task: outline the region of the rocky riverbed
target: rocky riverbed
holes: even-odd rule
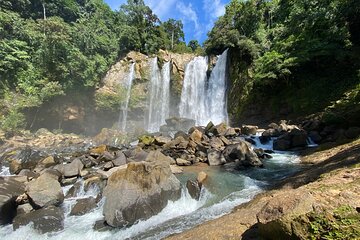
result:
[[[112,236],[120,237],[157,238],[188,229],[206,221],[219,217],[228,212],[237,205],[250,200],[257,194],[282,181],[302,169],[297,165],[297,155],[273,151],[276,150],[305,149],[309,143],[308,132],[300,127],[282,121],[278,124],[271,124],[268,129],[260,130],[255,126],[246,126],[235,128],[228,127],[224,124],[215,125],[210,122],[206,127],[193,127],[186,131],[178,131],[171,134],[154,134],[141,136],[137,142],[130,145],[98,145],[97,138],[85,138],[69,134],[54,134],[45,130],[38,131],[35,135],[16,136],[5,140],[2,146],[1,162],[2,174],[0,178],[0,206],[1,216],[0,223],[6,227],[0,227],[0,236],[12,238],[30,230],[34,237],[46,233],[50,236],[74,236],[72,232],[82,232],[92,238],[108,238]],[[193,171],[185,168],[198,169]],[[80,223],[74,226],[75,221]]]

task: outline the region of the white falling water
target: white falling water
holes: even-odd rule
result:
[[[151,79],[150,84],[149,105],[148,116],[146,120],[146,127],[147,131],[151,132],[155,132],[159,131],[161,125],[165,124],[165,119],[169,117],[170,88],[170,69],[171,65],[170,62],[165,63],[161,71],[158,66],[157,58],[153,58],[151,65]]]
[[[208,61],[207,57],[197,57],[190,62],[186,67],[185,72],[185,76],[182,90],[180,106],[180,116],[187,118],[194,119],[197,125],[205,125],[211,120],[215,125],[223,122],[227,123],[228,119],[226,99],[226,76],[227,54],[227,49],[218,59],[215,67],[212,72],[209,80],[207,79]]]
[[[128,112],[128,108],[130,99],[132,83],[134,78],[135,68],[135,63],[132,63],[130,67],[130,69],[128,77],[126,82],[124,86],[126,92],[125,99],[122,103],[121,106],[121,110],[119,118],[119,128],[123,131],[127,130],[126,129],[127,120]]]
[[[196,124],[205,124],[204,121],[206,121],[208,111],[206,105],[206,85],[208,65],[208,58],[199,56],[195,58],[189,63],[187,65],[185,69],[185,75],[182,89],[180,107],[179,105],[180,116],[186,118],[194,119],[196,122]]]
[[[222,55],[218,59],[216,65],[212,71],[209,81],[207,95],[208,103],[209,103],[208,107],[209,115],[211,120],[214,124],[218,124],[222,122],[228,123],[227,103],[226,98],[226,88],[227,90],[226,81],[227,59],[227,54],[228,50],[225,50]]]

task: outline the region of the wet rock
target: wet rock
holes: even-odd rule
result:
[[[277,138],[279,139],[275,139],[273,143],[273,148],[274,150],[285,151],[291,148],[291,144],[290,140],[288,140],[284,138]]]
[[[254,139],[250,138],[245,138],[245,141],[253,145],[256,145],[256,141]]]
[[[98,192],[102,192],[106,185],[106,180],[99,174],[85,180],[84,181],[84,189],[85,191],[89,191],[90,189],[94,189],[100,191]]]
[[[224,134],[225,137],[230,138],[234,137],[238,135],[235,129],[230,127],[230,128],[227,129]]]
[[[208,161],[210,166],[215,166],[222,165],[226,163],[226,161],[222,153],[218,151],[214,150],[210,150],[207,155]]]
[[[197,181],[189,180],[188,179],[186,186],[187,189],[190,196],[194,199],[199,200],[200,196],[201,189]]]
[[[177,158],[176,160],[176,164],[179,166],[190,166],[192,163],[191,162],[181,158]]]
[[[54,166],[58,164],[58,160],[57,162],[53,156],[49,156],[43,159],[38,163],[38,167],[48,168]]]
[[[124,171],[120,170],[115,172],[109,177],[107,186],[104,191],[104,195],[106,199],[103,211],[106,222],[113,227],[118,227],[129,226],[141,219],[147,219],[159,213],[167,204],[168,200],[176,200],[180,198],[181,188],[179,180],[172,174],[168,161],[158,161],[152,162],[145,162],[129,163],[128,168]]]
[[[47,172],[41,174],[38,178],[29,182],[26,187],[26,192],[30,199],[30,203],[36,208],[42,208],[53,205],[57,206],[61,204],[64,199],[64,195],[61,187],[58,181],[57,176],[51,174]]]
[[[243,125],[241,129],[241,133],[245,135],[255,135],[257,132],[258,128],[257,126],[247,125]]]
[[[220,138],[224,145],[230,145],[231,143],[226,137],[222,136]]]
[[[24,184],[10,178],[2,177],[0,177],[0,225],[11,223],[13,219],[16,215],[16,210],[17,206],[16,201],[17,197],[25,192],[25,186]]]
[[[209,176],[204,172],[202,171],[198,173],[197,180],[200,186],[202,186],[207,178]]]
[[[174,136],[174,139],[178,138],[176,137],[181,137],[185,139],[186,140],[190,139],[189,138],[189,135],[186,133],[182,131],[178,131]]]
[[[274,150],[278,150],[282,151],[291,149],[292,148],[301,147],[305,147],[307,146],[307,142],[308,136],[306,132],[306,131],[300,129],[295,126],[288,132],[282,135],[278,138],[274,140],[273,145]]]
[[[95,156],[99,156],[105,152],[106,150],[107,152],[107,146],[105,145],[100,145],[98,146],[93,148],[89,150],[89,153]]]
[[[163,154],[160,150],[156,150],[158,151],[150,151],[145,160],[148,162],[152,162],[161,161],[168,162],[170,164],[176,164],[175,160],[172,158]]]
[[[62,186],[66,186],[71,185],[75,183],[76,183],[78,178],[76,177],[72,177],[74,178],[68,178],[64,179],[63,178],[61,182]]]
[[[124,153],[120,151],[117,151],[115,155],[115,159],[113,160],[112,161],[114,165],[115,166],[119,166],[124,165],[128,162],[127,161],[126,157]]]
[[[72,198],[77,196],[77,195],[80,191],[82,187],[82,183],[80,182],[76,182],[68,191],[66,194],[65,198]]]
[[[270,142],[271,140],[271,136],[265,136],[263,135],[259,137],[259,139],[261,144],[266,144]]]
[[[72,216],[80,216],[90,212],[97,207],[96,199],[92,197],[88,197],[90,198],[80,199],[78,199],[76,203],[72,208],[70,214]]]
[[[80,176],[80,173],[84,166],[84,165],[80,159],[75,159],[69,164],[67,164],[63,165],[63,173],[64,177],[69,178]]]
[[[100,220],[96,221],[93,227],[94,230],[100,232],[108,231],[112,230],[112,227],[107,224],[105,220]]]
[[[261,166],[263,165],[256,154],[250,147],[247,142],[241,141],[240,143],[227,146],[223,152],[223,154],[227,162],[230,162],[239,161],[237,165],[245,167],[254,166]]]
[[[29,223],[33,223],[33,227],[40,233],[42,234],[50,232],[54,232],[59,231],[64,229],[64,214],[60,208],[52,206],[44,208],[38,210],[16,216],[13,222],[13,229],[15,230],[22,226],[28,225]]]
[[[14,174],[18,174],[22,169],[30,169],[30,170],[34,169],[40,160],[44,157],[43,155],[40,151],[33,149],[29,147],[25,147],[24,149],[19,150],[14,153],[10,153],[10,155],[9,156],[5,156],[10,163],[10,173]]]
[[[17,207],[17,211],[16,215],[26,214],[29,213],[34,210],[32,206],[28,203],[20,205]]]
[[[211,132],[216,136],[222,136],[226,133],[227,129],[227,127],[225,123],[221,123],[213,127],[210,131]]]

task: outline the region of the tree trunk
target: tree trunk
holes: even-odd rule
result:
[[[173,29],[172,33],[171,46],[172,51],[173,49],[174,35],[174,30]]]

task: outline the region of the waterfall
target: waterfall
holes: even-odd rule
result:
[[[158,66],[157,58],[153,58],[151,65],[151,74],[150,87],[149,102],[148,115],[146,121],[146,127],[147,131],[151,132],[155,132],[159,131],[161,125],[165,124],[165,119],[169,117],[170,88],[170,69],[171,65],[170,62],[165,63],[161,71]]]
[[[208,57],[199,57],[194,58],[191,62],[190,61],[187,65],[185,69],[185,75],[182,89],[181,98],[179,109],[181,117],[193,119],[196,121],[196,124],[206,124],[203,122],[207,120],[206,93],[206,85],[208,65]]]
[[[226,88],[227,90],[226,81],[227,59],[227,54],[228,50],[225,50],[221,56],[219,56],[216,65],[212,71],[209,81],[207,95],[208,108],[210,119],[214,124],[218,124],[222,122],[228,123],[227,103],[226,96]]]
[[[226,97],[226,76],[227,54],[227,49],[218,59],[209,79],[207,79],[208,61],[207,57],[197,57],[190,62],[186,67],[185,72],[185,76],[182,90],[180,106],[179,105],[180,116],[187,118],[194,119],[197,125],[205,125],[211,120],[215,125],[223,122],[227,123],[228,119]]]
[[[128,77],[124,87],[126,92],[125,99],[121,104],[121,110],[119,118],[119,129],[121,129],[123,131],[127,130],[126,129],[127,120],[128,112],[128,108],[130,99],[132,83],[134,78],[135,67],[135,63],[132,63],[130,67],[130,69]]]

